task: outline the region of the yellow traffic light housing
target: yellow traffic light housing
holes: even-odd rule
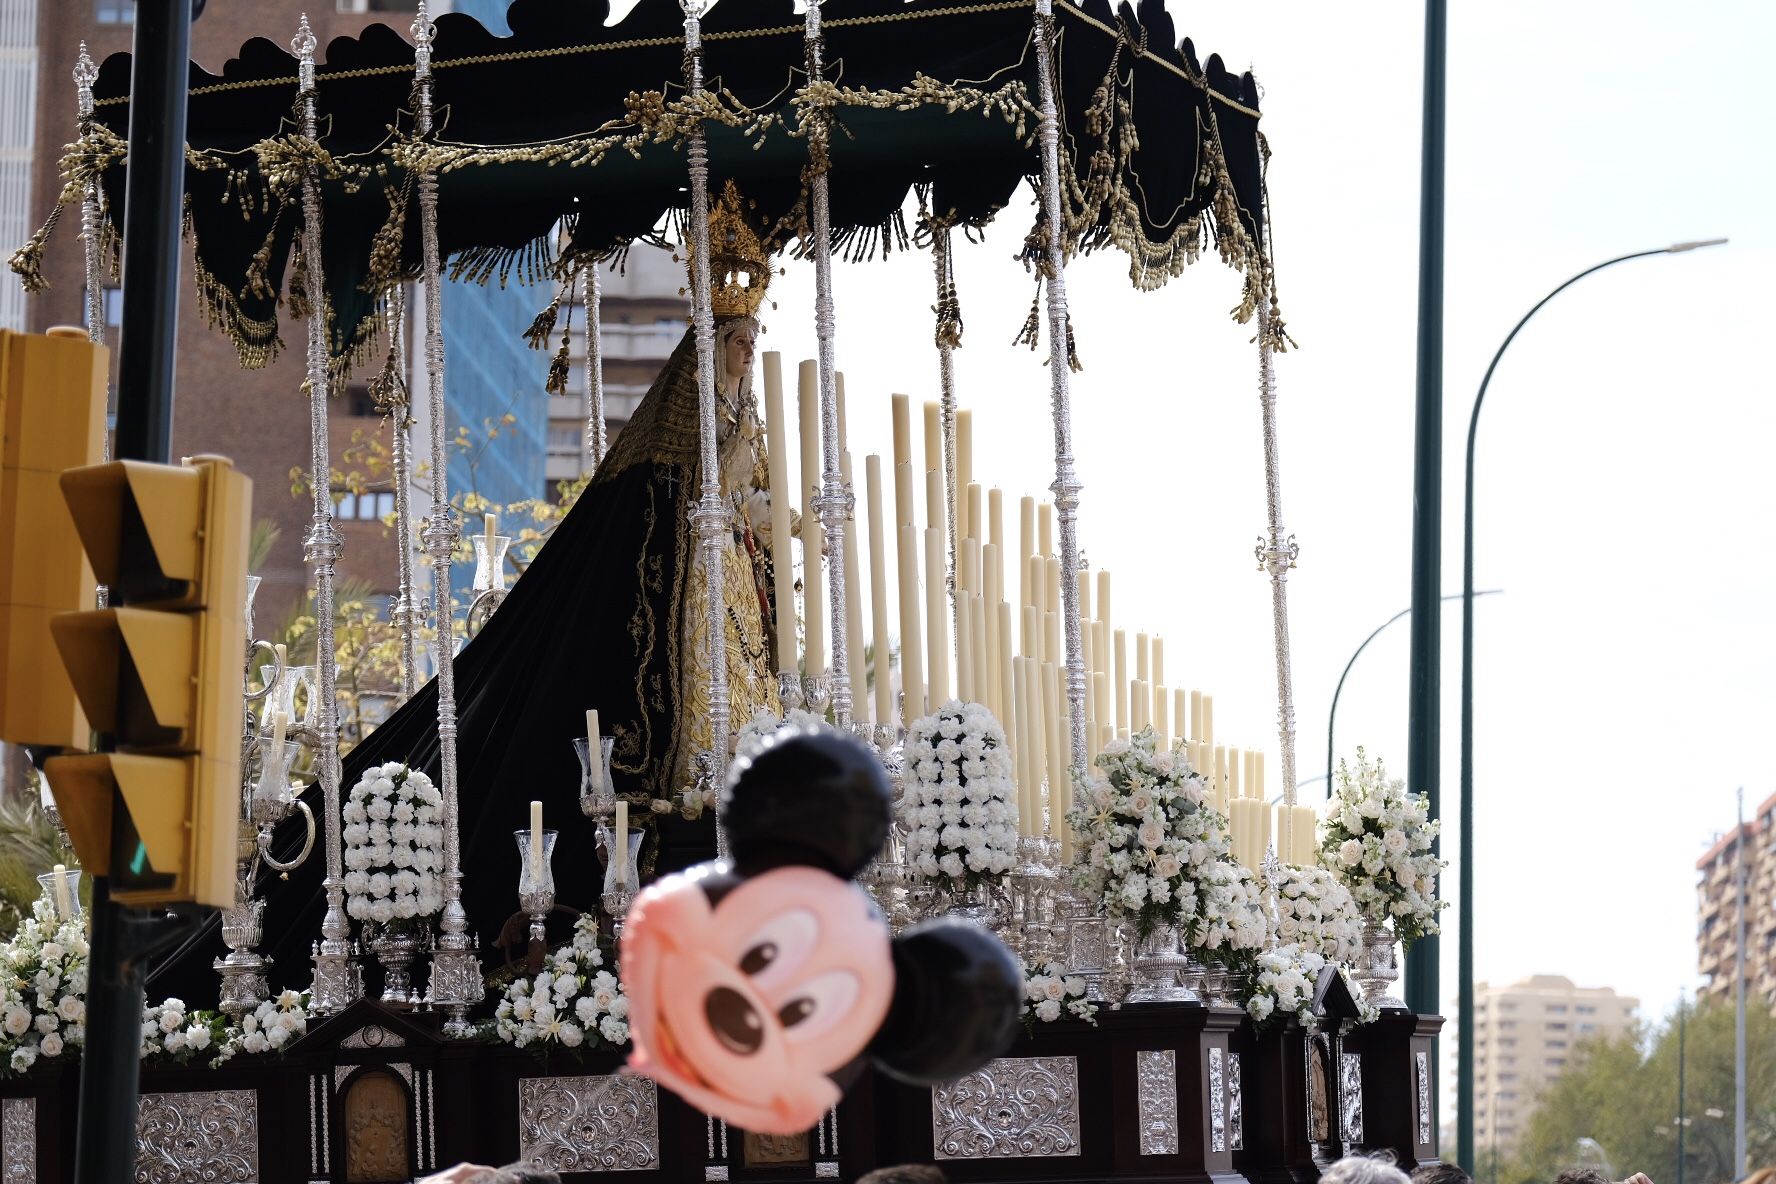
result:
[[[0,332],[0,739],[21,744],[86,749],[90,733],[71,684],[51,646],[50,620],[58,612],[92,607],[97,592],[94,573],[81,547],[57,483],[63,470],[97,463],[103,451],[108,353],[78,330],[53,330],[48,336]]]
[[[250,482],[221,457],[196,457],[179,467],[123,461],[66,472],[60,480],[73,521],[98,578],[109,586],[115,608],[60,614],[50,628],[88,719],[114,752],[53,758],[46,769],[71,836],[86,866],[111,870],[113,898],[132,905],[191,901],[223,907],[233,904],[239,814],[247,553],[250,524]]]

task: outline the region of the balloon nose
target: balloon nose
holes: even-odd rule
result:
[[[756,1009],[742,994],[728,987],[716,987],[708,992],[705,1002],[705,1014],[710,1027],[720,1041],[729,1051],[739,1055],[752,1055],[762,1046],[765,1034],[762,1021]]]

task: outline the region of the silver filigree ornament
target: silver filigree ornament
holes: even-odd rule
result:
[[[36,1149],[36,1100],[32,1096],[0,1099],[0,1180],[7,1184],[34,1184],[38,1177]]]
[[[520,1160],[542,1171],[563,1172],[658,1170],[660,1151],[658,1096],[654,1082],[643,1077],[611,1075],[520,1079],[518,1087],[518,1139]]]
[[[1287,604],[1287,573],[1295,567],[1301,550],[1292,535],[1285,534],[1280,489],[1280,458],[1276,417],[1276,394],[1269,298],[1262,294],[1257,308],[1260,361],[1260,388],[1268,528],[1267,538],[1260,539],[1256,551],[1259,567],[1270,574],[1278,704],[1278,720],[1284,802],[1292,808],[1296,798],[1296,729],[1292,682],[1291,648]]]
[[[1341,1133],[1347,1155],[1364,1143],[1364,1106],[1362,1076],[1362,1060],[1360,1054],[1343,1051],[1339,1058],[1339,1091],[1341,1123]]]
[[[1218,1046],[1212,1046],[1207,1050],[1208,1064],[1208,1098],[1210,1129],[1210,1153],[1224,1153],[1227,1149],[1226,1112],[1224,1074],[1224,1050]]]
[[[223,1090],[196,1092],[149,1093],[139,1096],[134,1179],[140,1184],[187,1184],[188,1180],[222,1184],[254,1184],[260,1179],[258,1098],[255,1090]]]
[[[1075,1157],[1081,1153],[1078,1063],[1072,1056],[997,1059],[981,1069],[932,1090],[933,1157],[940,1160],[963,1159]]]
[[[1141,1050],[1136,1053],[1137,1100],[1139,1124],[1139,1151],[1142,1156],[1179,1154],[1180,1148],[1177,1091],[1176,1053],[1174,1049]]]

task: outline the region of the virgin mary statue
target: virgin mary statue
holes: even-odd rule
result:
[[[579,762],[571,742],[584,734],[587,708],[598,709],[604,735],[614,738],[613,787],[640,808],[662,799],[676,803],[693,778],[697,754],[730,739],[710,735],[708,579],[719,580],[724,607],[730,719],[738,725],[762,706],[776,712],[770,523],[765,436],[753,397],[752,361],[770,262],[731,182],[710,215],[720,487],[730,520],[718,572],[706,573],[691,525],[702,482],[696,332],[689,329],[578,499],[492,617],[455,659],[462,896],[471,928],[484,949],[517,907],[518,855],[512,832],[527,825],[531,800],[543,801],[545,825],[560,832],[553,862],[558,901],[584,910],[593,908],[602,888],[592,822],[581,815]],[[302,980],[324,908],[318,855],[281,881],[262,884],[268,944],[284,979]],[[343,796],[368,767],[396,760],[439,778],[436,683],[434,679],[346,757],[340,785]],[[216,989],[209,958],[220,950],[213,925],[153,972],[154,988],[205,999]],[[692,862],[714,844],[708,817],[685,832],[660,868]],[[300,845],[301,835],[279,834],[274,853]],[[311,807],[321,816],[318,790],[310,789]]]

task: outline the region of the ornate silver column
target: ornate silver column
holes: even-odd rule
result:
[[[447,1012],[444,1034],[460,1038],[472,1034],[466,1011],[484,998],[485,986],[461,901],[460,824],[457,795],[456,708],[454,693],[454,625],[450,569],[460,532],[448,494],[444,385],[444,347],[441,325],[441,264],[437,226],[437,179],[430,169],[422,169],[418,178],[426,320],[424,333],[430,422],[432,507],[421,537],[433,565],[433,605],[441,795],[443,799],[445,904],[429,982],[430,1001]],[[419,0],[411,30],[415,44],[415,135],[424,139],[433,129],[431,46],[435,32],[426,0]]]
[[[594,470],[601,464],[608,446],[603,390],[600,261],[596,260],[588,267],[585,293],[585,312],[587,343],[585,370],[586,384],[585,415],[586,419],[585,444]]]
[[[809,126],[809,149],[813,175],[810,196],[816,290],[815,311],[823,461],[822,490],[818,505],[824,537],[831,622],[831,658],[828,674],[834,720],[840,729],[850,728],[852,717],[847,625],[847,598],[844,545],[855,500],[840,470],[834,349],[835,309],[832,294],[829,186],[830,111],[823,107]],[[823,80],[821,0],[808,0],[805,23],[807,66],[810,85],[817,85]],[[946,452],[953,452],[953,446],[946,443]]]
[[[950,256],[950,226],[939,222],[933,210],[932,247],[938,294],[936,344],[939,352],[941,422],[947,526],[948,566],[946,581],[952,615],[951,634],[955,645],[960,646],[959,605],[956,586],[958,534],[957,520],[958,480],[956,437],[957,398],[953,371],[953,350],[959,342],[958,334],[947,331],[946,310],[954,306],[953,272]]]
[[[400,376],[405,357],[403,332],[406,314],[405,287],[398,283],[390,289],[388,315],[390,337],[389,384],[383,409],[390,418],[392,469],[395,492],[396,529],[398,548],[398,590],[390,610],[400,638],[401,702],[405,703],[418,687],[418,637],[422,616],[414,588],[411,488],[411,439],[410,390]]]
[[[96,177],[88,180],[82,191],[82,237],[85,282],[84,317],[89,340],[96,345],[105,345],[104,291],[98,182]],[[78,123],[82,134],[86,132],[94,111],[93,87],[98,71],[83,39],[72,75],[76,83]],[[102,461],[111,461],[112,433],[115,419],[114,394],[107,372],[106,383],[106,421],[102,442]],[[102,609],[108,606],[108,589],[101,585],[96,591],[96,605]]]
[[[313,949],[313,1012],[322,1015],[337,1013],[361,995],[361,978],[351,956],[349,925],[344,911],[336,687],[334,568],[342,552],[342,539],[333,522],[328,407],[330,383],[327,332],[327,301],[322,258],[322,223],[318,169],[311,163],[303,182],[301,243],[309,302],[305,387],[310,401],[312,517],[303,552],[312,570],[315,597],[317,689],[315,770],[322,789],[325,814],[326,907],[321,940]],[[302,136],[312,141],[317,133],[315,50],[318,44],[304,13],[291,46],[299,65],[298,117]]]
[[[1043,215],[1046,226],[1045,268],[1050,349],[1049,365],[1057,476],[1052,486],[1059,525],[1062,576],[1061,581],[1066,657],[1071,770],[1081,776],[1088,764],[1085,728],[1085,677],[1076,572],[1080,566],[1077,532],[1077,511],[1082,487],[1076,475],[1071,443],[1069,319],[1064,279],[1065,257],[1065,230],[1062,219],[1059,118],[1052,49],[1053,29],[1053,0],[1036,0],[1035,36],[1040,86],[1041,118],[1040,127]]]
[[[1293,807],[1296,797],[1295,723],[1286,586],[1288,571],[1295,566],[1300,551],[1293,536],[1284,534],[1280,493],[1280,466],[1275,407],[1276,391],[1272,364],[1273,350],[1269,293],[1262,293],[1257,308],[1260,369],[1260,389],[1268,526],[1268,538],[1261,538],[1255,550],[1260,570],[1268,570],[1271,578],[1275,653],[1278,694],[1278,718],[1284,800]]]
[[[711,306],[711,246],[709,230],[709,179],[706,135],[700,121],[688,138],[687,151],[690,196],[689,229],[692,241],[692,312],[697,354],[701,483],[700,498],[691,517],[704,567],[708,614],[711,748],[705,761],[719,786],[727,764],[730,727],[730,708],[727,677],[726,620],[721,573],[723,536],[730,528],[721,495],[716,429],[714,327]],[[704,95],[701,53],[701,0],[680,0],[684,17],[686,86],[693,106]]]

